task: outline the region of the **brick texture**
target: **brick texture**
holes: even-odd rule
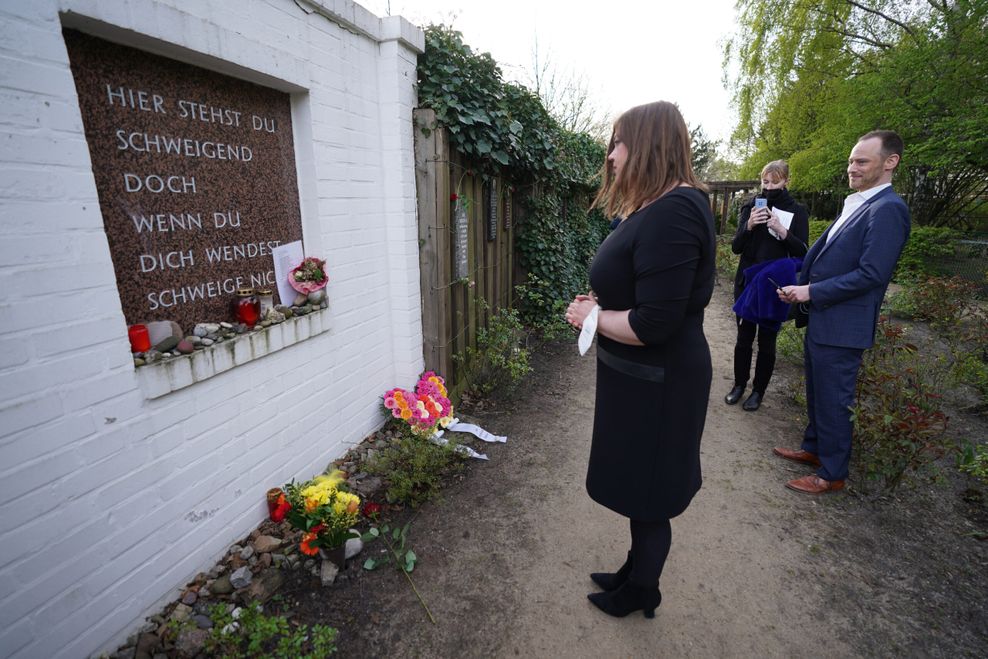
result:
[[[393,386],[411,386],[422,365],[417,259],[412,121],[416,56],[423,46],[422,33],[399,18],[380,19],[348,0],[296,4],[291,0],[257,0],[247,10],[241,0],[32,0],[0,0],[0,265],[0,657],[81,657],[112,650],[158,608],[264,518],[264,491],[289,479],[310,477],[381,423],[378,394]],[[254,359],[234,352],[232,369],[152,400],[141,387],[130,360],[126,332],[69,63],[61,33],[62,23],[101,36],[125,40],[221,73],[233,74],[292,93],[305,242],[328,258],[330,311],[306,340]]]

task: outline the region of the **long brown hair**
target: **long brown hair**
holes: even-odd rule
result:
[[[593,203],[593,207],[601,207],[610,216],[626,217],[650,200],[658,197],[678,185],[684,184],[706,191],[693,172],[689,131],[683,118],[676,105],[665,100],[631,108],[620,116],[615,123],[607,151],[608,155],[614,150],[616,136],[624,143],[629,154],[618,179],[606,158],[602,175],[603,184]]]

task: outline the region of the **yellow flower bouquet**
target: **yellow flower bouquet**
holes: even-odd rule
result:
[[[335,470],[331,473],[322,475],[301,483],[290,482],[283,488],[288,507],[285,517],[291,525],[303,532],[299,550],[304,554],[315,557],[321,548],[328,551],[341,547],[352,534],[350,528],[355,525],[359,517],[360,497],[345,490],[342,471]]]

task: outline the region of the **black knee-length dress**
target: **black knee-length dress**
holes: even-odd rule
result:
[[[624,220],[603,242],[590,268],[590,282],[601,309],[630,310],[629,323],[644,346],[631,346],[598,335],[595,419],[586,487],[593,500],[631,519],[654,520],[673,517],[684,511],[702,483],[699,452],[711,382],[711,358],[703,330],[703,311],[711,298],[714,282],[715,252],[714,223],[706,194],[693,188],[679,187]]]

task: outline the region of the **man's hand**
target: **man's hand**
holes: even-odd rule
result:
[[[780,300],[786,303],[801,303],[810,301],[810,285],[804,285],[802,286],[786,286],[778,289],[778,295]]]

